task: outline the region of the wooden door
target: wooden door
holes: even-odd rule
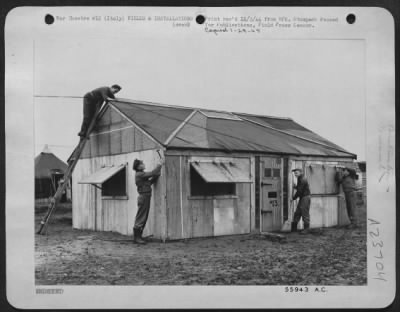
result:
[[[275,231],[280,230],[282,223],[282,158],[262,157],[260,162],[261,200],[261,232]]]

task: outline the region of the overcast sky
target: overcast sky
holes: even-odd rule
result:
[[[117,37],[82,39],[35,40],[35,94],[54,96],[80,96],[97,87],[119,83],[123,88],[117,97],[162,103],[276,116],[290,117],[302,125],[350,151],[357,154],[359,160],[365,160],[365,101],[364,78],[364,42],[360,40],[262,40],[206,39],[202,40],[174,39],[130,39]],[[58,157],[65,161],[78,141],[78,133],[82,119],[82,99],[68,98],[35,98],[35,140],[36,156],[46,143]]]

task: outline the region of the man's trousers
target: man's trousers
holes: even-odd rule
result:
[[[356,223],[356,219],[354,214],[356,207],[356,192],[354,191],[350,191],[352,192],[345,192],[345,197],[347,212],[349,219],[351,223]]]
[[[310,227],[310,215],[309,213],[311,200],[310,196],[305,196],[301,198],[300,199],[297,208],[294,214],[294,218],[293,222],[297,224],[300,220],[300,218],[303,218],[304,228],[307,229]]]
[[[85,136],[89,127],[90,124],[98,109],[100,109],[101,103],[99,104],[94,101],[91,97],[87,96],[85,96],[83,100],[83,119],[80,132],[79,133],[80,136]]]
[[[138,208],[135,220],[134,229],[139,229],[137,230],[143,231],[144,228],[146,224],[148,217],[150,208],[151,196],[151,192],[147,193],[145,193],[139,194],[137,201]]]

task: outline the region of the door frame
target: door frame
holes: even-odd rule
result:
[[[263,220],[262,215],[263,197],[264,199],[263,192],[263,188],[262,181],[264,177],[264,173],[263,168],[264,160],[265,158],[269,158],[280,159],[281,168],[280,169],[280,190],[279,194],[280,204],[280,217],[279,215],[281,225],[283,225],[283,186],[284,158],[281,156],[274,156],[270,155],[272,156],[260,156],[259,167],[259,184],[260,194],[259,198],[260,204],[259,214],[260,224],[260,233],[266,233],[266,231],[263,231]]]

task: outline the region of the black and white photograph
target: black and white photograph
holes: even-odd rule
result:
[[[60,7],[20,7],[10,12],[5,26],[6,60],[7,288],[8,300],[18,308],[292,308],[348,308],[385,307],[395,298],[395,269],[394,44],[393,17],[383,8],[274,8]],[[16,292],[21,286],[31,290],[28,296]],[[27,21],[23,27],[14,27],[20,19]]]

